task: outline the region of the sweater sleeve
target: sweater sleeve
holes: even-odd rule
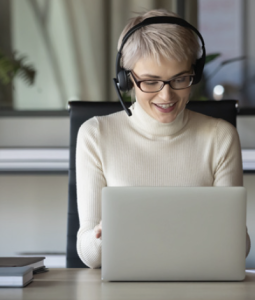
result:
[[[78,212],[79,216],[80,226],[77,236],[77,251],[79,256],[84,263],[91,268],[97,268],[101,266],[101,239],[95,238],[94,227],[101,221],[101,191],[104,186],[106,186],[106,181],[103,173],[98,142],[98,121],[96,118],[92,118],[84,123],[80,128],[77,136],[76,159],[76,171],[77,193]]]
[[[214,186],[243,186],[243,176],[242,163],[241,150],[239,138],[238,134],[235,128],[229,123],[220,119],[219,120],[216,129],[216,143],[215,147],[216,151],[216,163],[214,177]]]
[[[214,186],[243,186],[243,175],[242,162],[241,149],[239,137],[237,130],[230,124],[223,120],[219,120],[216,131],[216,140],[217,164],[214,179]],[[251,244],[249,235],[247,229],[246,234],[246,258],[248,255],[250,250]]]

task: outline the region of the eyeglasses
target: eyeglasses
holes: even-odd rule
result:
[[[177,90],[185,89],[191,86],[194,79],[195,74],[189,74],[178,76],[175,77],[168,81],[156,80],[137,80],[131,70],[130,73],[132,76],[138,88],[142,91],[146,93],[153,93],[158,92],[163,89],[166,84],[169,84],[172,89]]]

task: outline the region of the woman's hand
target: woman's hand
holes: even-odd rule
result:
[[[94,229],[95,235],[96,238],[100,238],[102,235],[102,221],[99,221],[101,222],[97,225],[96,225]]]

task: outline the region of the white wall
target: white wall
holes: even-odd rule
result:
[[[67,205],[68,175],[0,175],[0,183],[1,199],[0,204],[0,226],[1,230],[0,237],[0,256],[9,256],[26,252],[35,253],[64,253],[66,248],[67,222]]]
[[[255,116],[239,116],[237,119],[237,128],[239,135],[242,149],[255,149],[255,132],[254,134],[255,126]]]
[[[69,147],[69,117],[67,116],[65,117],[4,117],[0,118],[0,147]]]
[[[55,174],[50,175],[16,174],[0,174],[0,189],[1,193],[0,200],[0,256],[13,255],[23,252],[57,252],[64,253],[66,249],[67,219],[68,183],[68,174],[59,175]],[[64,117],[4,117],[0,118],[0,148],[9,147],[68,147],[69,143],[69,116]]]

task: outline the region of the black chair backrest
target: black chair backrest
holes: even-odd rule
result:
[[[191,110],[194,111],[210,116],[223,119],[227,121],[236,127],[236,120],[238,108],[238,101],[236,100],[227,100],[215,101],[209,100],[211,101],[190,101],[187,105],[186,107]]]
[[[79,221],[77,207],[76,182],[75,154],[76,150],[76,140],[79,127],[87,120],[95,116],[101,116],[123,110],[120,102],[99,102],[77,101],[69,102],[70,124],[70,142],[69,181],[68,204],[67,246],[66,261],[66,268],[81,268],[88,267],[79,259],[76,248],[76,242],[77,232],[79,228]],[[236,109],[237,101],[235,100],[225,100],[223,101],[190,101],[187,105],[188,109],[202,113],[211,116],[224,119],[232,124],[236,126],[237,107]]]

